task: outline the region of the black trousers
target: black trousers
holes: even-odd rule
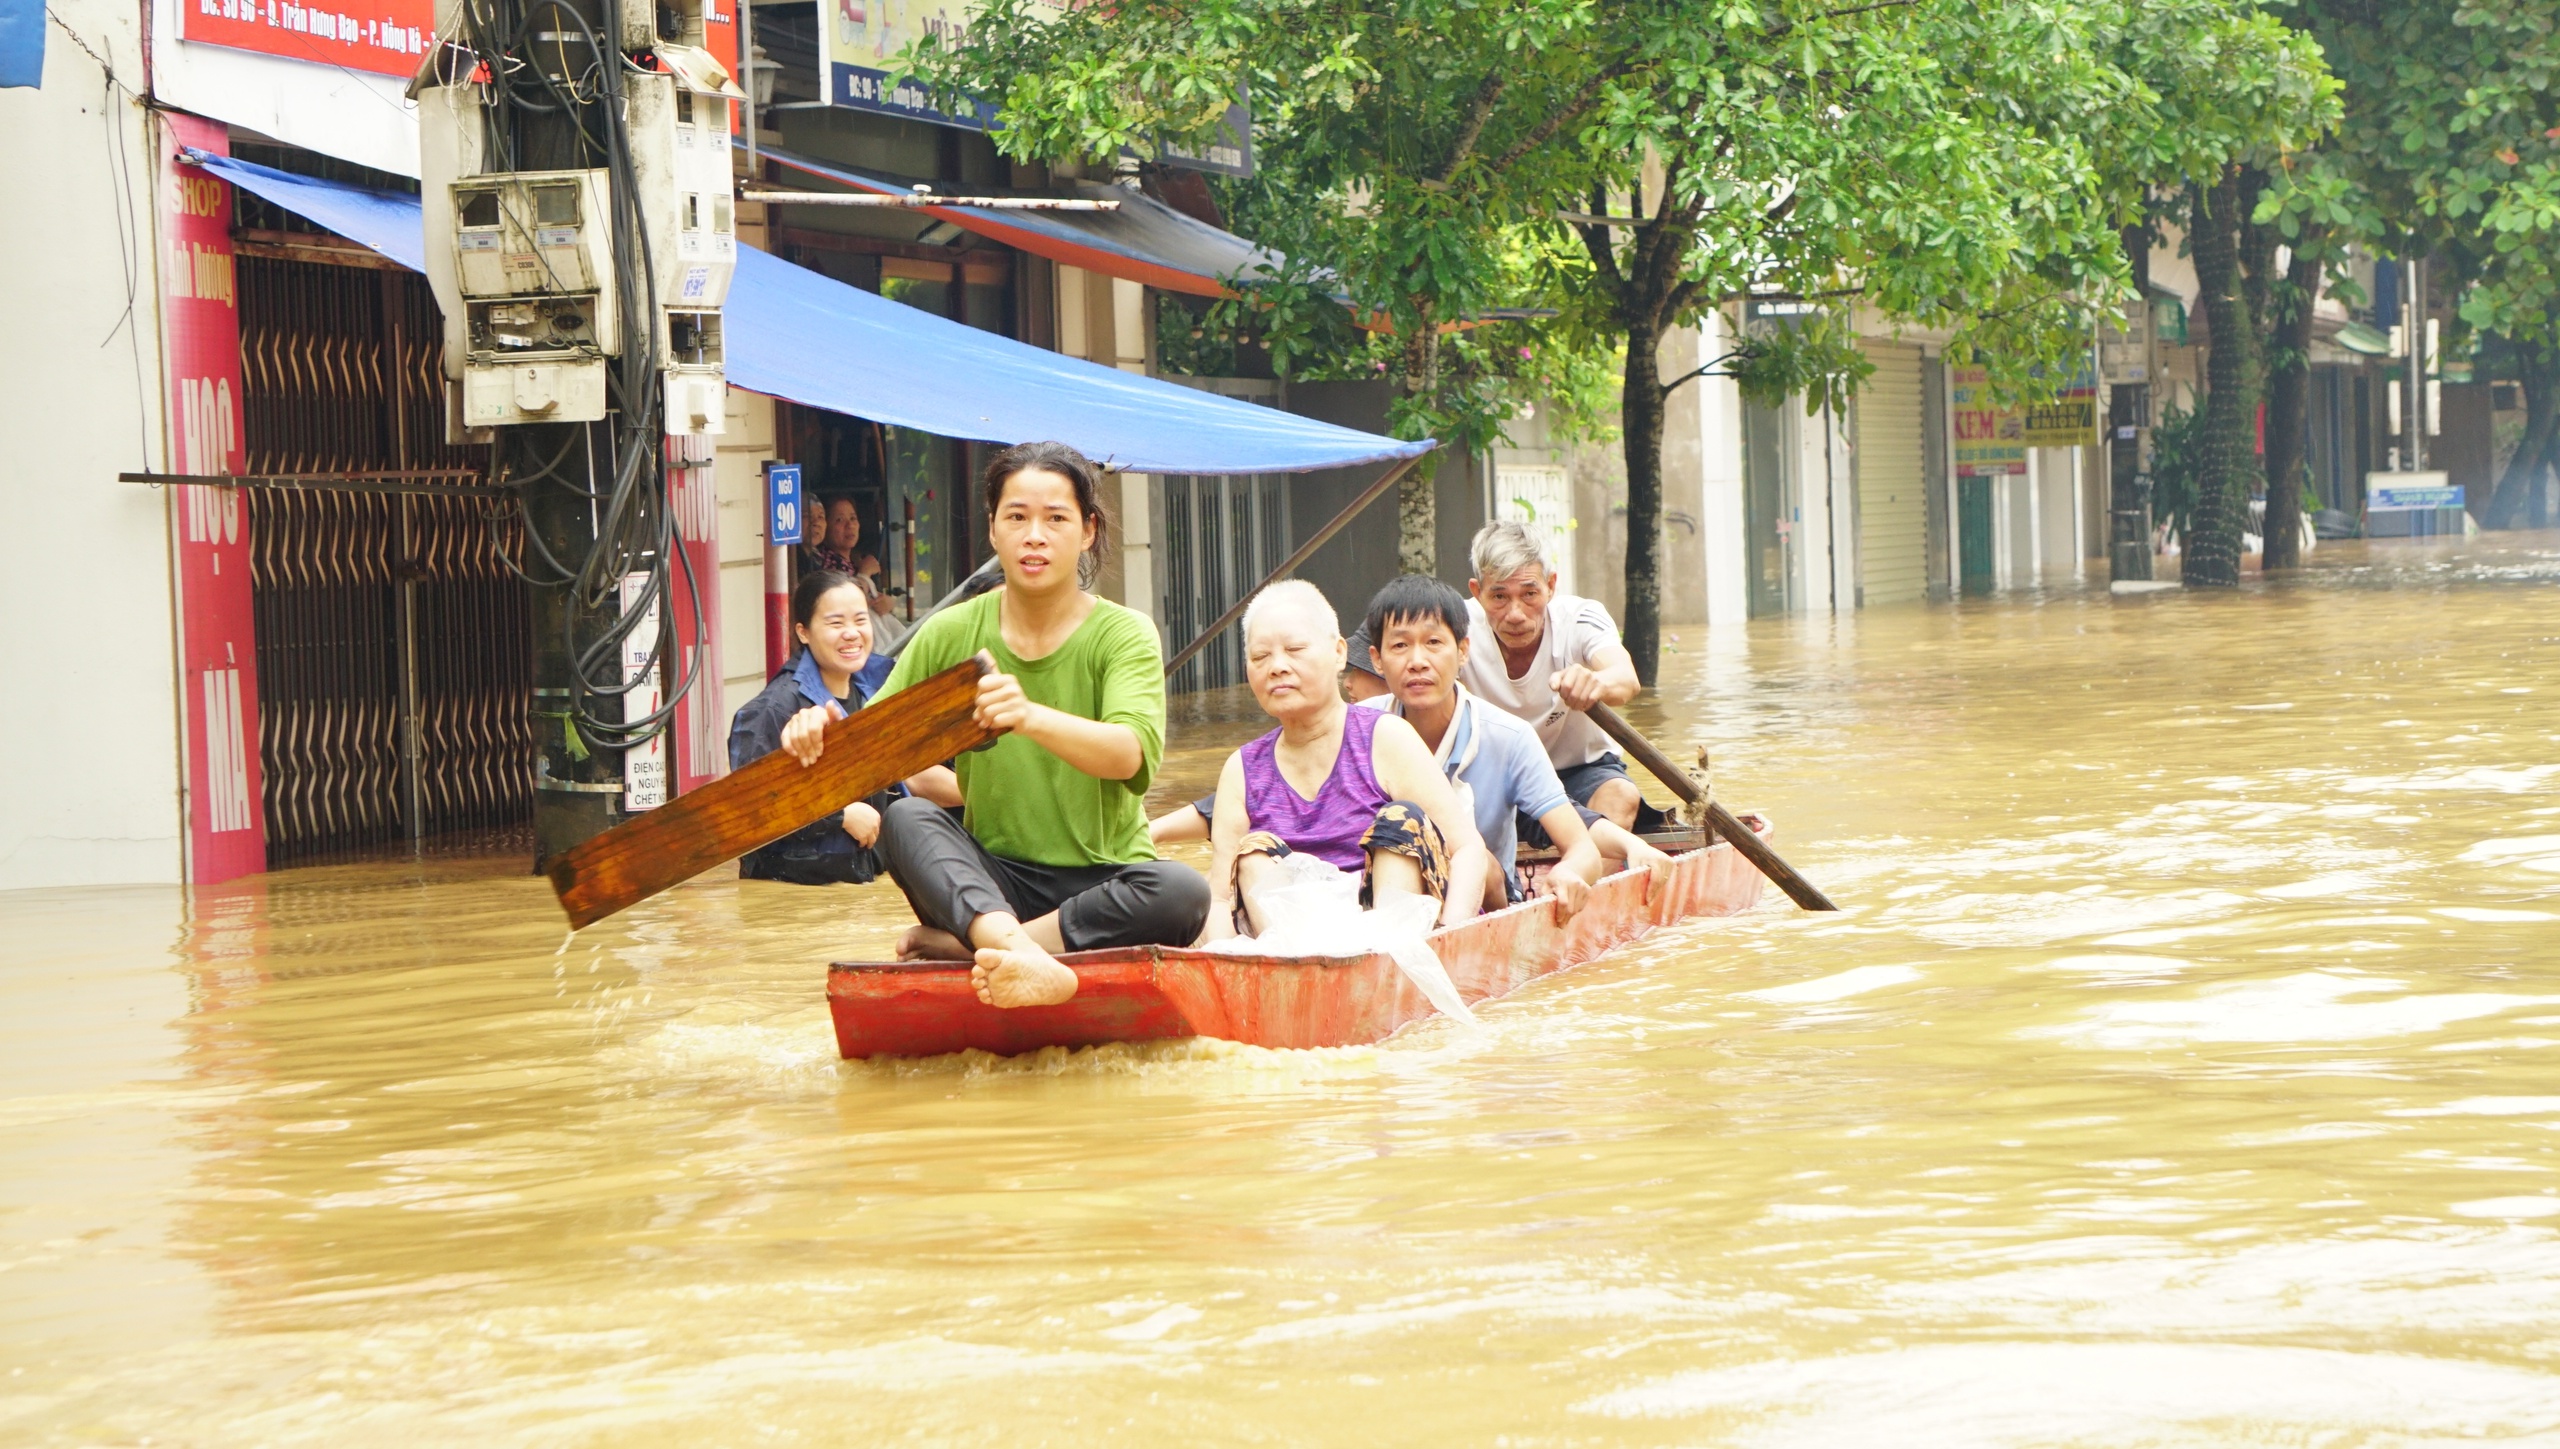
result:
[[[1012,860],[986,851],[951,812],[922,798],[896,800],[885,813],[876,850],[921,922],[968,941],[970,926],[982,915],[1001,912],[1025,921],[1056,911],[1064,944],[1069,951],[1152,944],[1188,945],[1200,934],[1212,896],[1205,876],[1185,865],[1164,861],[1061,867]]]

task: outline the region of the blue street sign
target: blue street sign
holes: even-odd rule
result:
[[[801,543],[803,539],[804,519],[804,499],[802,489],[802,466],[795,464],[767,464],[766,471],[768,518],[768,543],[777,546]]]

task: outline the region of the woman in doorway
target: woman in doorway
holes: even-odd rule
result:
[[[792,592],[791,615],[799,647],[791,663],[736,714],[728,747],[733,770],[776,750],[794,725],[814,735],[829,721],[860,709],[890,677],[893,660],[873,653],[872,619],[857,580],[840,572],[818,569],[804,574]],[[741,861],[741,877],[811,885],[869,882],[880,872],[875,848],[884,810],[910,787],[902,786],[851,805],[751,853]],[[935,795],[958,798],[948,770],[938,766],[909,784]]]
[[[811,520],[819,525],[811,534],[804,547],[804,566],[851,575],[857,574],[856,564],[862,530],[858,510],[852,498],[835,494],[822,500],[819,513]]]
[[[898,945],[904,959],[972,959],[979,998],[1001,1008],[1055,1004],[1074,996],[1078,978],[1055,958],[1059,952],[1126,945],[1190,943],[1207,915],[1210,891],[1196,870],[1156,859],[1142,809],[1161,756],[1165,715],[1161,655],[1154,627],[1145,617],[1086,591],[1083,575],[1105,541],[1095,468],[1075,448],[1054,441],[1009,447],[990,461],[983,482],[990,545],[1003,570],[1002,586],[946,610],[918,627],[881,692],[883,698],[987,650],[998,668],[979,682],[975,717],[1001,737],[955,764],[966,813],[959,820],[924,799],[897,800],[886,813],[878,851],[919,918]],[[817,731],[786,732],[782,747],[814,760]]]
[[[862,589],[869,612],[875,647],[894,650],[904,633],[904,625],[890,612],[890,601],[880,582],[884,569],[876,556],[862,549],[863,528],[859,509],[852,498],[837,494],[824,500],[818,526],[804,550],[804,566],[849,575]]]

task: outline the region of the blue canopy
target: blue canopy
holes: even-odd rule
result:
[[[40,88],[45,50],[46,7],[42,0],[0,0],[0,88],[13,87]]]
[[[1063,440],[1113,470],[1197,474],[1282,473],[1334,468],[1412,456],[1436,446],[1372,435],[1064,356],[905,306],[742,246],[725,312],[728,381],[740,387],[820,408],[950,437],[996,442]],[[416,270],[425,270],[419,198],[302,176],[203,152],[185,158],[275,204]]]

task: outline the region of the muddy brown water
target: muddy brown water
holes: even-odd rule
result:
[[[0,896],[0,1441],[30,1444],[814,1443],[2358,1445],[2560,1441],[2560,535],[2447,545],[2324,545],[2307,577],[2218,598],[2072,591],[1678,636],[1662,692],[1628,712],[1664,740],[1712,743],[1719,791],[1778,820],[1781,847],[1849,909],[1817,919],[1784,906],[1670,932],[1488,1007],[1479,1033],[1430,1022],[1378,1047],[1288,1054],[1190,1042],[1002,1060],[838,1063],[821,997],[826,958],[878,952],[905,918],[893,893],[704,880],[564,942],[543,885],[489,861],[312,869],[207,890],[91,889]],[[1243,724],[1234,697],[1181,702],[1160,804],[1206,786]]]

